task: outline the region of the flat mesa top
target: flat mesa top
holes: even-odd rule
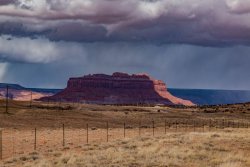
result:
[[[78,77],[70,78],[71,79],[89,79],[91,78],[96,79],[100,78],[107,79],[131,79],[148,80],[155,80],[148,75],[149,74],[144,73],[134,74],[130,75],[126,73],[124,73],[116,72],[111,75],[103,74],[91,74],[80,77],[76,78]]]

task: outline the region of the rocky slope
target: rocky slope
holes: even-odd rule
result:
[[[67,84],[67,88],[53,96],[49,97],[41,98],[41,100],[46,101],[59,101],[80,102],[100,104],[155,104],[178,105],[183,105],[190,106],[195,105],[190,101],[181,99],[174,96],[170,94],[167,90],[166,84],[160,80],[156,80],[152,78],[146,74],[134,74],[130,75],[125,73],[114,73],[113,75],[97,74],[91,75],[87,75],[82,77],[76,78],[70,78]]]

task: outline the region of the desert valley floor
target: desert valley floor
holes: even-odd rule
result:
[[[222,167],[231,166],[250,166],[250,104],[243,104],[212,106],[191,107],[143,106],[111,106],[69,103],[55,103],[25,102],[9,101],[7,114],[6,111],[5,100],[0,102],[1,106],[0,115],[0,126],[2,129],[2,140],[3,146],[1,166],[98,166],[102,165],[107,166],[184,166],[218,166]]]

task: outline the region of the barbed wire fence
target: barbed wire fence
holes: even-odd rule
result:
[[[61,127],[51,129],[53,128],[42,128],[24,129],[20,128],[6,129],[0,129],[0,160],[1,160],[36,151],[37,152],[49,152],[72,148],[76,148],[84,144],[95,143],[100,143],[114,141],[121,139],[148,136],[156,136],[163,135],[168,133],[191,132],[196,132],[201,133],[213,131],[217,131],[230,128],[249,128],[249,123],[245,122],[239,122],[228,120],[215,120],[217,121],[209,120],[200,121],[192,120],[166,120],[163,122],[138,122],[138,126],[133,126],[125,122],[120,124],[120,126],[115,128],[111,128],[113,127],[111,122],[102,122],[103,126],[101,128],[97,128],[88,123],[87,122],[85,127],[79,129],[71,128],[63,123]]]

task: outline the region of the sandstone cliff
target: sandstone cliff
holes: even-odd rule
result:
[[[50,97],[42,98],[41,100],[59,101],[78,102],[88,103],[103,104],[155,104],[178,105],[183,105],[190,106],[195,105],[190,101],[181,99],[174,96],[170,94],[167,90],[166,84],[162,81],[153,79],[149,75],[145,74],[134,74],[130,75],[125,73],[114,73],[113,75],[97,74],[91,75],[87,75],[82,77],[76,78],[70,78],[67,84],[66,89]]]

